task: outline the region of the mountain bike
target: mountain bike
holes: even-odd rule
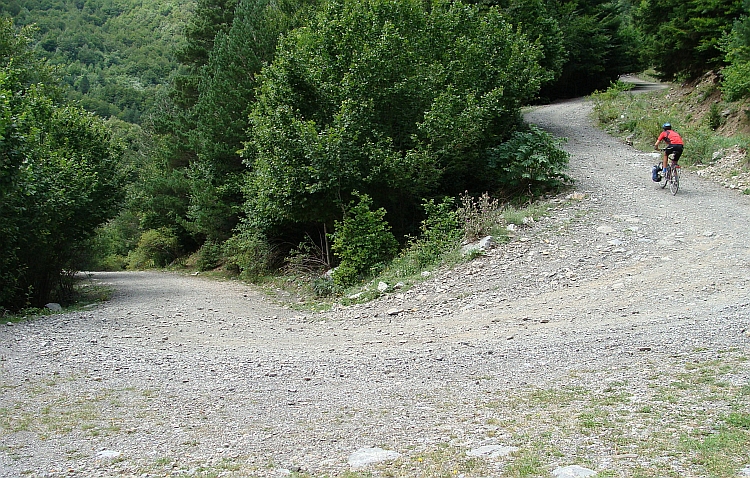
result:
[[[673,154],[668,157],[668,163],[667,168],[661,171],[662,178],[660,184],[661,188],[665,188],[668,184],[672,194],[675,195],[679,189],[680,170],[681,166],[673,160]]]

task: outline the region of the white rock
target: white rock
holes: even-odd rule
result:
[[[377,448],[362,448],[356,451],[349,456],[348,463],[352,468],[359,468],[371,464],[398,459],[401,455],[397,452],[375,447]]]
[[[518,447],[495,445],[485,445],[471,450],[466,453],[468,457],[469,456],[476,457],[487,456],[491,458],[503,457],[508,455],[518,450]]]
[[[385,292],[388,288],[388,284],[382,281],[380,281],[377,287],[378,291],[383,292]]]
[[[590,469],[585,468],[577,465],[571,465],[569,466],[556,468],[552,473],[553,476],[557,478],[581,478],[593,476],[597,473]]]
[[[110,459],[114,459],[118,458],[123,455],[122,454],[121,452],[112,450],[101,450],[103,451],[99,451],[96,455],[96,458],[101,460]]]
[[[45,305],[46,308],[52,311],[57,312],[62,311],[62,308],[60,304],[58,303],[49,303]]]
[[[739,476],[744,477],[750,477],[750,465],[748,465],[739,471]]]
[[[598,232],[604,234],[610,234],[614,232],[616,230],[610,226],[602,225],[603,226],[599,226],[597,229]]]
[[[495,242],[492,236],[486,236],[479,241],[479,248],[483,250],[489,250],[494,247],[495,243]]]
[[[421,273],[421,277],[425,278],[430,276],[431,274],[431,272],[429,271],[422,271]]]

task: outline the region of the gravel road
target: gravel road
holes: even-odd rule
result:
[[[559,467],[576,464],[612,476],[630,476],[638,469],[646,476],[708,476],[679,441],[696,429],[715,430],[720,414],[748,404],[750,299],[750,198],[686,172],[676,197],[649,180],[653,156],[635,151],[592,127],[589,102],[577,100],[532,109],[526,119],[567,140],[576,191],[553,199],[550,213],[518,231],[512,241],[457,269],[438,272],[408,291],[388,294],[377,301],[318,313],[295,311],[276,304],[246,285],[160,272],[94,273],[93,280],[116,289],[111,301],[83,310],[0,327],[0,477],[81,476],[342,476],[358,465],[377,476],[549,476]],[[370,446],[397,453],[369,466],[352,460],[353,452]],[[726,385],[722,397],[684,376],[697,369]],[[736,473],[750,462],[746,449]],[[693,385],[668,389],[675,382]]]

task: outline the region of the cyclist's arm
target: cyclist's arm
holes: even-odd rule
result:
[[[657,139],[654,145],[654,148],[658,150],[659,149],[659,145],[660,143],[666,135],[664,134],[666,133],[661,133]]]

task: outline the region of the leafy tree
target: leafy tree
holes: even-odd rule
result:
[[[483,13],[479,8],[458,3],[437,2],[429,6],[418,0],[369,0],[353,1],[333,0],[325,5],[309,27],[295,30],[283,39],[272,65],[262,71],[257,102],[251,117],[250,140],[242,151],[252,171],[248,183],[248,218],[263,229],[282,223],[325,223],[331,225],[356,189],[372,198],[374,206],[387,209],[390,223],[402,233],[410,229],[418,214],[421,198],[442,191],[449,193],[476,188],[493,188],[498,185],[488,168],[485,150],[506,140],[519,123],[519,106],[532,99],[549,73],[539,66],[540,49],[511,28],[496,8]]]
[[[668,0],[642,0],[634,14],[638,24],[645,34],[645,56],[664,78],[672,79],[680,75],[688,77],[696,77],[707,71],[724,66],[724,56],[721,51],[720,44],[722,37],[731,31],[734,21],[743,13],[741,0],[690,0],[686,1]]]
[[[0,253],[0,305],[9,308],[41,305],[68,286],[63,272],[75,270],[80,257],[95,228],[113,215],[119,203],[122,179],[117,164],[121,148],[113,143],[111,133],[101,121],[77,107],[66,106],[58,101],[58,89],[46,86],[51,79],[47,66],[30,53],[31,38],[27,29],[16,32],[11,20],[1,20],[0,25],[0,112],[0,221],[3,237]]]
[[[750,96],[750,18],[747,14],[750,9],[750,2],[745,1],[744,8],[744,14],[734,22],[731,33],[723,39],[722,50],[725,54],[725,60],[728,65],[723,71],[724,79],[722,85],[722,90],[730,101],[738,100],[745,97]]]
[[[544,87],[541,95],[552,98],[580,96],[607,87],[622,74],[640,70],[639,54],[640,40],[624,4],[613,1],[589,0],[577,0],[559,5],[556,9],[555,17],[561,26],[567,58],[562,70],[555,83]]]
[[[525,35],[529,40],[538,44],[541,49],[540,65],[550,72],[548,82],[554,81],[560,74],[568,54],[565,47],[563,32],[555,15],[556,10],[551,3],[544,0],[478,0],[464,2],[471,4],[478,4],[486,7],[495,6],[502,10],[508,22]]]
[[[218,34],[229,30],[233,22],[235,8],[240,0],[198,0],[194,11],[184,28],[186,42],[178,51],[178,59],[183,64],[192,66],[195,71],[207,63],[210,53],[213,49],[214,41]]]
[[[190,177],[192,182],[191,203],[188,213],[194,232],[211,240],[222,241],[229,237],[238,220],[243,200],[241,188],[245,168],[239,153],[249,125],[248,117],[255,100],[256,77],[264,65],[272,61],[279,35],[300,24],[299,13],[306,3],[299,1],[241,0],[235,10],[231,27],[226,33],[220,32],[216,35],[207,65],[202,69],[198,100],[194,109],[196,128],[191,134],[192,144],[198,155],[192,165]]]
[[[191,10],[191,0],[179,8],[170,2],[162,0],[139,2],[128,0],[87,0],[80,9],[76,2],[52,1],[22,1],[24,8],[14,13],[0,1],[0,15],[10,13],[17,25],[24,26],[36,24],[39,30],[36,50],[61,70],[62,78],[69,99],[79,101],[86,109],[104,117],[114,116],[127,121],[140,123],[153,112],[157,92],[164,88],[177,65],[174,49],[179,48],[181,38],[174,33],[186,22],[185,13]]]
[[[640,70],[640,34],[633,24],[629,0],[574,0],[563,2],[555,2],[547,0],[474,0],[475,4],[498,6],[503,10],[509,22],[541,46],[543,55],[540,63],[554,75],[543,84],[540,96],[544,99],[585,95],[597,89],[605,88],[621,74]]]

